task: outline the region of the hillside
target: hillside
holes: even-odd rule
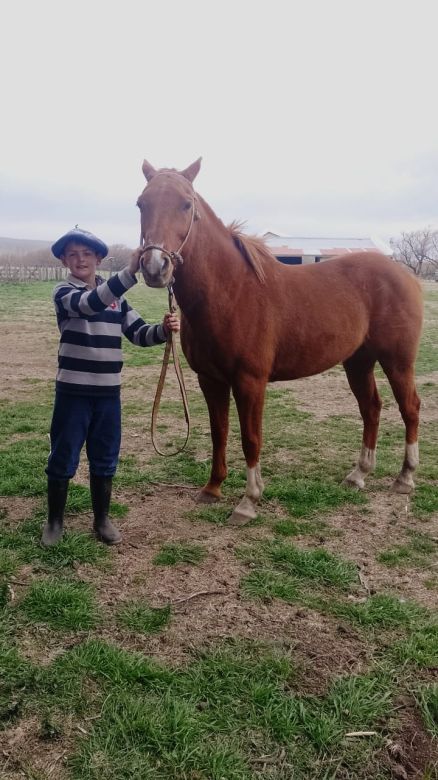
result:
[[[5,237],[0,237],[0,253],[4,252],[23,253],[31,251],[50,247],[50,242],[48,241],[28,239],[20,239]]]

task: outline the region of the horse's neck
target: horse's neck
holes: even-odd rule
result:
[[[228,229],[201,198],[201,217],[196,226],[196,233],[183,254],[185,258],[183,265],[179,267],[175,276],[175,291],[179,305],[187,316],[192,312],[211,305],[213,298],[216,307],[228,308],[235,288],[243,283],[242,267],[244,263]]]

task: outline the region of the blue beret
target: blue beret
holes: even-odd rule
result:
[[[90,232],[81,229],[76,227],[68,232],[57,240],[51,247],[53,253],[59,260],[64,253],[66,247],[69,242],[75,242],[83,244],[90,248],[104,258],[108,253],[108,248],[106,244]]]

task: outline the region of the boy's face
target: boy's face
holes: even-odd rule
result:
[[[63,265],[68,268],[72,275],[89,285],[95,286],[95,280],[96,268],[101,262],[101,257],[89,247],[79,242],[74,241],[68,243],[61,258]]]

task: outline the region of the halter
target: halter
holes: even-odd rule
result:
[[[189,238],[195,219],[199,219],[199,213],[196,207],[196,194],[194,193],[192,199],[190,221],[188,229],[184,239],[177,251],[168,251],[164,246],[153,244],[144,245],[144,238],[143,231],[141,231],[140,238],[140,246],[143,250],[143,253],[140,258],[139,264],[143,274],[145,271],[143,258],[147,251],[155,249],[160,251],[169,258],[173,265],[174,269],[179,265],[183,265],[184,259],[181,254],[182,250]],[[169,175],[157,173],[154,178],[161,175]]]

